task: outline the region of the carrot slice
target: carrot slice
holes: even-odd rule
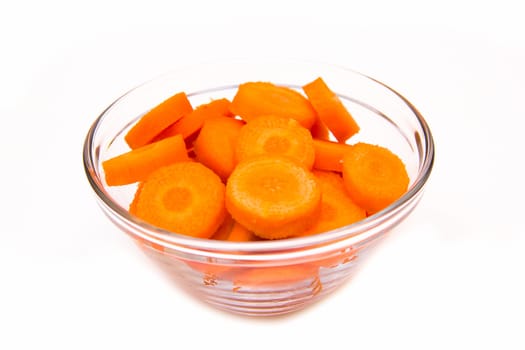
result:
[[[140,182],[138,185],[131,203],[130,202],[129,208],[128,210],[130,214],[135,215],[136,215],[136,208],[138,200],[138,198],[142,189],[143,183],[144,182]]]
[[[314,139],[330,141],[330,132],[327,126],[321,120],[318,116],[310,129],[311,134]]]
[[[313,166],[314,169],[322,170],[342,172],[342,163],[344,154],[349,151],[351,146],[346,144],[328,141],[314,139],[313,142],[315,154],[315,160]]]
[[[194,144],[194,151],[196,155],[196,159],[219,175],[225,181],[233,169],[236,163],[235,158],[235,145],[239,134],[244,124],[242,121],[228,117],[216,117],[206,120]]]
[[[342,177],[337,173],[325,171],[313,171],[314,174],[321,188],[322,194],[322,202],[320,215],[315,225],[298,235],[299,236],[305,236],[313,234],[325,232],[351,224],[360,220],[366,218],[366,212],[351,200],[346,191]]]
[[[210,239],[219,240],[237,242],[244,242],[255,241],[260,239],[245,227],[240,224],[234,220],[228,212],[226,219],[223,222],[219,228],[213,235]]]
[[[251,120],[242,128],[237,141],[236,150],[236,156],[237,162],[242,162],[261,155],[276,155],[288,157],[309,169],[311,169],[314,162],[314,150],[312,137],[309,131],[300,125],[296,120],[277,116],[269,115],[267,116],[260,116]]]
[[[235,222],[229,213],[227,213],[225,218],[223,222],[217,230],[210,238],[216,240],[227,240],[232,230],[233,226]]]
[[[163,167],[152,173],[144,183],[138,197],[136,205],[136,216],[151,224],[173,232],[201,238],[210,238],[223,222],[226,216],[224,201],[225,186],[214,172],[197,162],[185,161]]]
[[[383,147],[366,143],[358,143],[350,147],[351,151],[345,154],[343,160],[343,178],[347,191],[355,202],[370,214],[380,211],[402,196],[407,190],[409,182],[409,177],[405,167],[401,159],[389,150]]]
[[[248,122],[255,117],[263,115],[275,115],[283,117],[293,118],[306,128],[309,129],[314,123],[317,117],[315,111],[308,100],[299,92],[290,88],[273,84],[268,82],[248,82],[240,85],[232,101],[230,109],[235,115],[238,115]]]
[[[312,173],[305,168],[287,158],[276,156],[262,156],[238,164],[228,179],[226,187],[226,207],[234,219],[261,238],[272,239],[284,238],[302,232],[314,224],[318,214],[321,203],[321,191]]]
[[[267,267],[262,267],[248,268],[236,273],[233,279],[234,285],[236,290],[242,290],[243,286],[245,288],[267,286],[272,286],[284,284],[296,283],[303,280],[312,279],[312,292],[316,292],[317,289],[321,290],[322,286],[318,276],[318,267],[310,264],[294,264],[294,265]]]
[[[157,134],[158,134],[170,125],[189,113],[194,109],[183,91],[172,96],[161,103],[142,116],[138,122],[129,130],[125,137],[125,140],[129,146],[133,149],[143,146],[151,142]]]
[[[202,127],[205,120],[213,117],[224,116],[234,116],[229,110],[230,102],[227,98],[222,98],[220,99],[214,100],[208,103],[197,106],[193,111],[185,115],[179,120],[168,127],[155,137],[154,140],[162,139],[174,135],[181,134],[184,139],[186,139],[191,135],[198,131]]]
[[[182,136],[178,135],[166,139],[137,148],[105,161],[102,164],[105,174],[106,183],[111,186],[125,185],[144,180],[154,171],[163,166],[176,162],[188,160],[186,148]]]
[[[303,86],[303,90],[322,121],[334,135],[339,142],[344,142],[353,135],[359,131],[359,127],[353,117],[343,104],[339,98],[326,84],[323,79],[319,77],[313,81]]]
[[[245,227],[239,223],[235,221],[232,228],[230,233],[227,239],[228,241],[239,242],[245,242],[254,241],[258,240],[258,237]]]

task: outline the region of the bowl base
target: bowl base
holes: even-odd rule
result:
[[[294,265],[285,267],[246,269],[242,270],[237,268],[221,269],[214,265],[208,265],[186,262],[158,250],[142,242],[137,242],[142,251],[157,264],[170,280],[192,297],[219,310],[238,315],[247,316],[275,316],[288,314],[305,308],[319,301],[342,285],[348,282],[355,274],[370,246],[358,251],[353,251],[337,263],[330,266],[314,266]]]

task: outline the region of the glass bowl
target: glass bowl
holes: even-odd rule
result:
[[[86,174],[100,208],[116,226],[125,233],[174,280],[191,295],[220,309],[239,314],[257,316],[283,314],[298,310],[321,299],[349,280],[369,250],[390,230],[407,217],[419,202],[433,165],[434,147],[431,132],[423,117],[407,99],[386,85],[370,77],[348,69],[315,63],[303,62],[239,62],[201,64],[182,68],[161,76],[132,89],[116,100],[97,118],[87,134],[83,152],[83,158]],[[399,156],[405,164],[411,180],[408,191],[393,204],[357,223],[327,232],[311,236],[270,241],[232,242],[194,238],[157,228],[129,214],[128,208],[136,189],[136,185],[109,187],[105,182],[101,162],[128,150],[123,137],[129,129],[145,112],[175,93],[185,91],[194,106],[214,98],[232,98],[239,84],[248,81],[267,81],[296,89],[320,76],[340,98],[361,127],[361,131],[350,139],[351,144],[360,141],[379,144],[388,148]]]

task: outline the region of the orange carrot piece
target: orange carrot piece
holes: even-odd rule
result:
[[[254,241],[258,240],[258,237],[245,227],[239,223],[235,221],[232,228],[230,233],[227,239],[228,241],[239,242],[245,242]]]
[[[143,183],[144,182],[140,182],[138,185],[131,203],[130,203],[128,212],[133,215],[136,215],[136,208],[138,200],[138,198],[142,189]]]
[[[256,117],[249,122],[242,128],[237,141],[235,154],[237,162],[242,162],[261,155],[273,155],[284,156],[299,163],[309,169],[311,169],[314,162],[314,149],[312,137],[309,131],[300,125],[296,120],[277,116],[270,115]]]
[[[227,240],[232,230],[233,226],[235,222],[229,213],[227,213],[225,218],[223,222],[217,230],[210,238],[216,240]]]
[[[228,213],[226,218],[219,228],[213,235],[211,239],[217,240],[237,242],[246,242],[259,240],[259,238],[246,228],[237,222]]]
[[[192,106],[184,92],[180,92],[167,99],[143,115],[140,119],[128,132],[125,137],[125,140],[129,146],[133,149],[143,146],[151,142],[157,134],[161,132],[167,127],[175,122],[193,110]]]
[[[314,293],[321,290],[322,286],[320,281],[318,278],[318,267],[310,264],[294,264],[294,265],[270,267],[262,267],[248,268],[237,272],[233,278],[234,285],[236,290],[240,290],[244,287],[250,288],[251,287],[272,286],[284,284],[296,283],[303,280],[312,279],[312,290]]]
[[[318,116],[310,129],[311,134],[314,139],[330,141],[330,132],[327,126],[321,120]]]
[[[166,139],[137,148],[115,157],[107,160],[102,163],[105,174],[106,183],[111,186],[125,185],[144,180],[154,171],[161,167],[175,162],[184,161],[188,159],[184,142],[181,136],[177,135]]]
[[[343,160],[343,179],[347,190],[352,199],[360,206],[366,210],[368,214],[372,214],[383,209],[392,203],[404,194],[407,190],[409,182],[409,177],[402,161],[399,157],[386,148],[379,146],[366,143],[358,143],[350,147],[351,151],[345,154]]]
[[[214,100],[208,103],[197,106],[193,111],[185,115],[179,120],[168,127],[155,137],[155,141],[161,139],[174,135],[181,134],[184,139],[186,139],[191,135],[200,130],[205,120],[213,117],[224,116],[233,116],[233,114],[229,111],[230,101],[225,98]]]
[[[334,135],[339,142],[344,142],[349,138],[359,131],[359,127],[353,117],[343,104],[339,98],[326,84],[323,79],[319,77],[313,81],[303,86],[303,90],[322,121]]]
[[[244,122],[230,117],[214,117],[205,121],[201,130],[194,144],[194,150],[197,160],[211,169],[221,177],[225,181],[229,175],[233,170],[236,163],[235,158],[235,144]]]
[[[194,133],[189,136],[184,140],[188,151],[188,156],[193,159],[196,159],[196,156],[194,150],[194,145],[196,140],[198,136],[200,131],[196,133]]]
[[[295,119],[308,130],[313,125],[317,117],[315,111],[308,100],[299,92],[288,87],[276,85],[268,82],[248,82],[240,85],[232,101],[230,109],[234,114],[239,116],[248,122],[255,117],[263,115],[273,115]]]
[[[228,179],[226,187],[226,207],[234,219],[261,238],[270,239],[284,238],[302,232],[314,224],[320,209],[321,201],[321,191],[314,176],[310,171],[285,157],[273,156],[261,156],[238,164]]]
[[[321,212],[319,218],[313,226],[297,236],[305,236],[313,234],[325,232],[352,224],[353,223],[366,218],[366,211],[355,204],[347,194],[342,177],[337,173],[325,171],[314,171],[314,174],[321,188],[322,198]]]
[[[315,160],[313,166],[314,169],[332,171],[342,172],[342,163],[344,154],[350,150],[351,146],[343,143],[339,143],[335,142],[314,139],[313,142],[315,154]]]
[[[226,216],[224,201],[225,186],[215,173],[198,162],[186,161],[163,167],[152,173],[144,183],[138,197],[136,205],[136,216],[151,224],[176,233],[202,238],[210,238],[224,221]]]

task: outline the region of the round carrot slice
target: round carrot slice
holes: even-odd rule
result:
[[[229,236],[235,222],[231,216],[227,213],[226,217],[223,222],[217,230],[210,238],[216,240],[227,240]]]
[[[282,117],[271,115],[267,115],[254,118],[241,128],[236,146],[236,158],[238,163],[260,155],[274,155],[287,157],[310,169],[312,168],[314,161],[315,155],[313,140],[309,130],[303,127],[295,120],[291,118]]]
[[[151,224],[173,232],[201,238],[210,238],[225,219],[226,213],[224,202],[225,187],[221,180],[214,172],[197,162],[186,161],[163,167],[152,173],[148,179],[143,182],[135,200],[134,209],[135,215]]]
[[[334,135],[339,142],[344,142],[360,130],[359,126],[338,96],[327,85],[320,76],[317,79],[303,86],[303,90],[317,113],[320,119]]]
[[[347,193],[341,176],[337,173],[329,171],[319,171],[317,170],[313,172],[322,191],[322,202],[320,216],[313,226],[297,236],[305,236],[313,234],[325,232],[345,226],[366,218],[366,211],[354,203]]]
[[[303,167],[285,157],[273,156],[261,156],[239,164],[229,177],[226,187],[226,207],[234,219],[261,238],[274,239],[285,238],[302,232],[314,224],[318,214],[321,201],[321,191],[312,173]]]
[[[254,234],[249,230],[238,222],[234,222],[232,229],[227,239],[228,241],[237,242],[244,242],[255,241],[259,239],[259,237]]]
[[[344,154],[343,161],[343,179],[347,190],[352,199],[360,206],[366,210],[368,214],[372,214],[383,209],[392,203],[404,194],[407,190],[409,182],[409,177],[405,167],[401,159],[389,150],[383,147],[366,143],[358,143],[350,147],[349,151]]]
[[[274,84],[269,82],[256,81],[240,84],[230,106],[230,111],[234,114],[239,116],[247,122],[251,121],[253,118],[264,115],[275,115],[295,119],[305,128],[310,129],[314,123],[317,115],[309,100],[298,91],[288,87]]]

